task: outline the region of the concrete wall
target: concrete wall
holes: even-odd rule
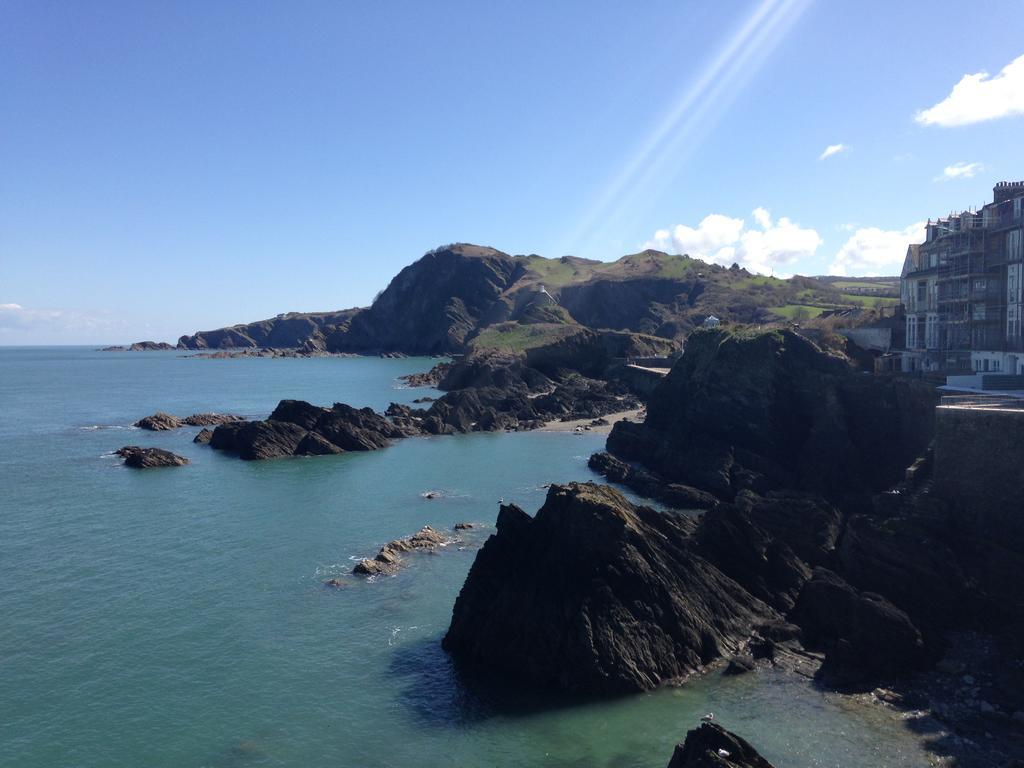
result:
[[[982,529],[995,536],[1008,538],[1019,545],[1024,539],[1024,409],[993,409],[940,406],[936,411],[935,456],[935,490],[974,518]]]

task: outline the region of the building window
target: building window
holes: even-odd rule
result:
[[[927,295],[927,281],[919,281],[917,285],[917,301],[922,303],[926,301]]]

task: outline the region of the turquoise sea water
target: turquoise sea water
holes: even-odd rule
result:
[[[374,453],[246,463],[190,442],[198,428],[151,434],[126,425],[159,409],[181,415],[210,410],[264,417],[283,396],[382,408],[392,401],[407,402],[427,392],[400,388],[397,375],[431,367],[428,359],[184,359],[176,353],[104,353],[78,348],[0,349],[0,767],[123,766],[244,768],[250,766],[665,766],[674,744],[709,710],[782,766],[923,766],[929,763],[910,732],[887,716],[849,706],[785,675],[764,672],[730,680],[713,673],[682,688],[589,704],[507,698],[458,678],[439,646],[458,589],[504,498],[533,511],[543,502],[545,483],[593,479],[585,458],[604,444],[601,436],[548,433],[497,434],[411,439]],[[353,558],[372,555],[386,540],[412,533],[425,524],[447,529],[460,520],[478,524],[460,547],[413,557],[398,576],[367,582],[348,576]],[[164,447],[192,458],[189,467],[141,472],[124,468],[109,452],[127,443]],[[321,585],[329,577],[345,578],[350,586],[337,591]],[[426,489],[443,492],[435,501],[420,497]]]

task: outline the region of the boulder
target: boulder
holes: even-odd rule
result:
[[[116,451],[116,454],[123,457],[125,466],[142,469],[165,467],[183,466],[189,464],[189,459],[159,448],[144,448],[136,446],[125,446]]]
[[[199,444],[209,444],[213,435],[213,430],[204,427],[193,439],[193,442]]]
[[[789,618],[801,627],[806,647],[826,651],[826,658],[818,676],[828,685],[844,688],[870,690],[880,683],[923,667],[928,659],[921,634],[906,614],[880,595],[858,591],[833,572],[823,568],[816,568],[811,579],[805,586]]]
[[[772,768],[771,764],[766,760],[745,740],[713,722],[703,722],[699,728],[689,731],[684,743],[677,745],[667,768]]]
[[[669,680],[680,679],[718,657],[736,652],[751,634],[753,625],[780,616],[699,554],[694,535],[697,523],[689,517],[635,506],[607,485],[575,484],[550,486],[545,504],[533,519],[514,504],[500,507],[496,532],[478,553],[454,607],[451,623],[442,645],[464,666],[502,677],[511,683],[580,693],[605,694],[647,690]]]
[[[154,431],[158,431],[171,430],[179,428],[183,425],[183,421],[178,417],[162,412],[157,412],[155,414],[145,417],[134,423],[134,426],[143,429]]]

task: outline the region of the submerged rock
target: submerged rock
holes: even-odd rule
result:
[[[181,427],[184,423],[180,418],[164,412],[157,412],[155,414],[145,417],[134,423],[136,427],[153,431],[173,430]]]
[[[703,722],[699,728],[689,731],[684,743],[677,745],[667,768],[774,768],[748,742],[717,724],[710,722]]]
[[[701,555],[694,533],[698,523],[688,517],[634,506],[612,487],[575,483],[550,487],[545,504],[533,519],[514,504],[500,507],[496,532],[479,552],[454,607],[452,621],[442,645],[466,666],[530,686],[584,693],[620,693],[654,688],[664,681],[682,678],[718,657],[738,651],[757,624],[780,616]]]
[[[189,459],[159,448],[144,448],[136,446],[125,446],[116,451],[117,455],[121,456],[125,459],[124,465],[141,469],[163,467],[183,466],[189,464]]]

